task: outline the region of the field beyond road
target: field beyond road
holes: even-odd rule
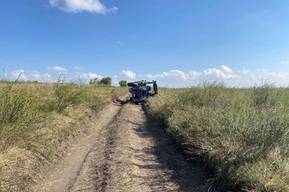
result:
[[[226,88],[223,84],[213,83],[206,83],[189,89],[161,89],[159,96],[155,99],[151,100],[149,105],[151,113],[164,124],[168,133],[183,147],[187,154],[197,155],[204,162],[204,166],[214,173],[215,183],[219,189],[233,191],[279,191],[285,192],[289,191],[289,88],[279,88],[266,84],[262,86],[243,89],[239,88]]]

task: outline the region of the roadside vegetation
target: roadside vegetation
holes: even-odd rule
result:
[[[214,173],[212,181],[221,189],[235,191],[249,191],[253,192],[264,191],[289,191],[289,88],[279,88],[266,84],[262,86],[243,89],[239,88],[228,88],[218,83],[205,83],[195,87],[184,89],[171,89],[161,88],[158,95],[148,100],[149,112],[165,125],[167,131],[176,142],[180,144],[188,155],[198,156],[202,161],[205,167]],[[127,92],[126,87],[117,87],[105,86],[96,79],[94,83],[87,84],[73,83],[67,83],[61,80],[54,84],[31,82],[27,83],[0,81],[0,191],[23,191],[28,183],[32,182],[32,177],[40,171],[43,164],[51,161],[57,154],[59,147],[65,146],[66,142],[81,132],[81,123],[95,113],[101,110],[112,100]]]
[[[239,88],[226,88],[223,84],[215,83],[206,83],[187,89],[161,89],[158,96],[149,100],[149,112],[164,124],[168,133],[178,142],[189,155],[197,155],[202,161],[205,167],[214,173],[214,182],[220,189],[234,191],[250,191],[255,192],[260,191],[289,191],[289,88],[279,88],[266,84],[262,86],[243,89]]]
[[[59,82],[54,84],[42,83],[28,83],[1,81],[0,84],[0,191],[23,191],[25,186],[32,180],[33,175],[40,171],[42,165],[50,161],[57,153],[59,147],[65,145],[65,142],[72,138],[81,131],[81,123],[108,104],[113,99],[127,92],[124,88],[96,85],[89,85],[74,83],[69,83],[59,80]]]

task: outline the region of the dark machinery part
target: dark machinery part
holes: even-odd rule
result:
[[[142,81],[129,82],[127,85],[129,86],[129,92],[133,94],[132,95],[130,99],[131,101],[132,102],[136,104],[140,103],[144,103],[146,98],[151,97],[149,96],[157,95],[158,93],[158,86],[156,83],[156,81],[152,81],[148,82],[146,80],[142,80]],[[151,86],[148,84],[153,84],[153,88],[154,92],[152,94],[151,91]]]

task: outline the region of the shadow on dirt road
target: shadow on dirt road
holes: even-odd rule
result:
[[[143,185],[149,186],[152,191],[177,191],[190,192],[215,191],[212,186],[209,186],[208,181],[208,177],[197,160],[187,160],[183,152],[170,137],[159,123],[148,113],[145,105],[139,105],[131,104],[129,100],[117,100],[122,105],[129,104],[128,109],[135,111],[133,116],[144,119],[141,121],[136,118],[127,119],[127,123],[132,125],[131,127],[136,135],[135,137],[139,140],[149,141],[154,144],[147,144],[145,141],[142,148],[136,148],[133,146],[129,148],[130,153],[134,154],[134,158],[139,160],[140,163],[130,162],[131,166],[137,166],[140,171],[149,173],[143,175],[137,174],[130,176],[132,177],[144,181]],[[141,113],[142,115],[136,114]]]
[[[139,137],[153,140],[155,144],[153,147],[148,147],[142,150],[142,154],[138,151],[134,151],[135,154],[140,154],[136,157],[148,163],[146,165],[136,164],[140,169],[145,170],[149,170],[152,174],[147,177],[141,178],[150,186],[153,191],[175,191],[176,189],[173,185],[171,190],[169,187],[169,183],[173,183],[178,187],[177,191],[189,192],[214,191],[212,187],[208,186],[208,177],[205,175],[204,170],[201,169],[201,165],[196,161],[190,160],[189,162],[186,158],[184,154],[176,144],[170,137],[166,132],[155,119],[148,114],[145,106],[142,106],[145,116],[145,124],[140,124],[135,126],[134,130]],[[157,157],[156,159],[152,159],[151,156]]]

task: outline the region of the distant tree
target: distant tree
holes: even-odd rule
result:
[[[28,80],[27,83],[38,83],[38,81],[34,80],[35,81],[31,80]]]
[[[100,84],[107,85],[111,85],[112,83],[112,78],[108,77],[105,77],[100,80]]]
[[[119,80],[119,85],[123,87],[127,86],[127,81],[123,80],[121,80],[120,82]]]
[[[92,85],[96,85],[100,83],[100,80],[97,78],[92,78],[94,79],[90,79],[89,84]]]

